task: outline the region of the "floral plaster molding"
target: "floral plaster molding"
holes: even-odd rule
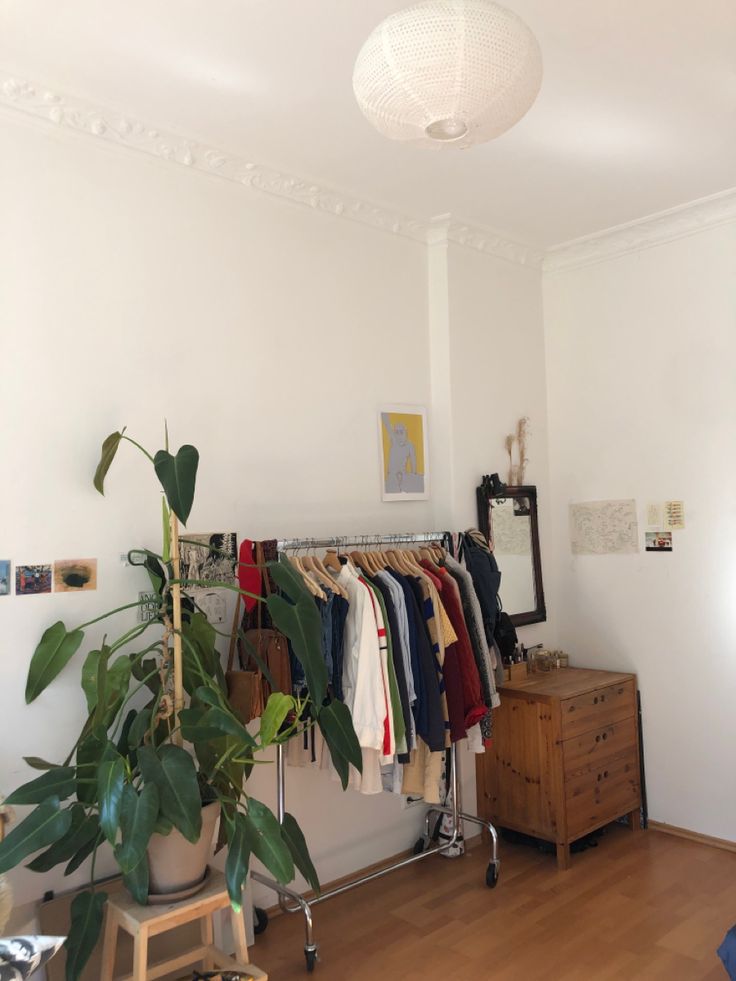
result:
[[[127,114],[105,109],[10,74],[0,69],[0,106],[9,107],[64,128],[95,137],[120,147],[141,151],[155,157],[201,172],[217,176],[271,195],[275,195],[335,216],[351,219],[381,230],[426,242],[426,223],[400,214],[360,199],[273,169],[192,139],[183,138],[144,123]]]
[[[510,262],[553,273],[602,261],[679,238],[736,219],[736,188],[693,203],[544,250],[516,242],[495,231],[459,221],[447,214],[428,221],[411,217],[317,183],[307,181],[206,144],[150,126],[125,113],[110,110],[32,82],[0,69],[0,106],[23,113],[62,128],[90,136],[122,148],[136,150],[162,160],[205,173],[339,217],[357,221],[374,228],[425,243],[449,241]]]
[[[32,82],[0,69],[0,106],[21,112],[63,128],[87,135],[126,149],[138,150],[156,158],[228,180],[339,217],[354,220],[383,231],[426,243],[436,234],[436,223],[407,216],[358,198],[271,168],[195,140],[179,136],[139,121],[129,114],[110,110]],[[459,244],[517,263],[540,266],[542,254],[491,231],[448,220],[445,229],[447,238]]]
[[[635,221],[556,246],[547,252],[543,262],[544,273],[555,273],[589,265],[653,247],[726,223],[736,221],[736,188]]]

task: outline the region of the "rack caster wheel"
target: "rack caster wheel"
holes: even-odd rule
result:
[[[253,907],[254,934],[258,935],[264,932],[268,926],[269,922],[268,914],[263,908],[257,907]]]
[[[418,855],[422,853],[426,850],[427,846],[427,841],[424,837],[420,837],[415,843],[412,850],[413,855]]]
[[[499,863],[490,862],[486,871],[486,885],[490,888],[494,888],[497,884],[499,876]]]
[[[317,949],[305,947],[304,952],[305,953],[306,967],[308,973],[313,973],[317,959]]]

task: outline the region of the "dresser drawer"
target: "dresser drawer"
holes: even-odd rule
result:
[[[636,718],[632,716],[624,720],[594,729],[566,740],[562,744],[565,779],[567,779],[579,772],[592,766],[596,766],[605,759],[618,756],[627,752],[637,754]]]
[[[567,832],[570,839],[583,834],[637,807],[640,801],[639,761],[633,750],[618,757],[607,760],[579,775],[568,780],[565,787],[567,820]]]
[[[563,740],[618,722],[635,715],[635,689],[633,680],[590,691],[580,696],[563,700],[560,704]]]

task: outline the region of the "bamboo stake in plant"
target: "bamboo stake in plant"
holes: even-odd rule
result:
[[[178,519],[172,509],[170,517],[170,538],[171,560],[174,581],[171,588],[174,635],[173,640],[173,697],[174,701],[173,740],[177,745],[182,745],[183,741],[181,730],[178,721],[179,713],[184,706],[182,655],[182,638],[181,633],[182,623],[180,574],[180,561]]]

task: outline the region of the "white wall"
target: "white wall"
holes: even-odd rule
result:
[[[0,598],[0,710],[6,732],[19,734],[0,746],[0,789],[8,789],[34,775],[20,761],[23,754],[61,760],[73,743],[85,709],[77,678],[84,653],[103,636],[101,626],[53,686],[28,708],[23,699],[27,663],[43,628],[58,618],[72,626],[134,597],[147,580],[118,557],[136,544],[157,548],[160,519],[157,482],[136,450],[125,444],[113,466],[104,500],[91,487],[102,437],[123,425],[152,452],[163,446],[163,418],[168,418],[172,443],[194,442],[203,455],[190,532],[235,529],[240,537],[278,537],[467,526],[476,523],[474,489],[482,473],[504,468],[503,438],[522,414],[533,417],[531,481],[546,482],[545,410],[539,273],[456,246],[448,246],[428,288],[427,250],[424,245],[250,192],[233,185],[5,114],[0,117],[0,270],[0,321],[5,329],[0,388],[3,412],[0,557],[23,563],[88,556],[99,559],[99,589],[91,594]],[[400,799],[345,794],[323,774],[289,770],[288,805],[305,830],[319,873],[325,881],[406,849],[416,838],[423,810],[403,811]],[[429,406],[433,497],[426,503],[382,504],[379,492],[376,410],[381,403],[398,401]],[[42,878],[20,870],[13,874],[18,904],[83,881],[82,873],[64,882],[56,872]],[[274,805],[272,770],[257,770],[249,791]],[[439,274],[446,305],[442,337],[432,324],[427,296],[435,302]],[[463,758],[465,804],[475,809],[474,759]],[[115,636],[132,621],[121,615],[106,628]],[[518,361],[524,364],[523,385],[513,381]],[[270,904],[273,895],[257,891],[257,899]],[[104,857],[97,872],[112,869]]]
[[[19,562],[97,556],[100,588],[90,594],[0,598],[0,714],[6,736],[0,748],[0,783],[6,790],[31,777],[20,756],[31,754],[58,760],[70,749],[84,710],[78,683],[81,654],[34,704],[26,708],[23,697],[27,662],[43,629],[59,617],[72,625],[133,597],[146,579],[120,563],[119,554],[135,544],[157,547],[160,523],[157,482],[139,453],[126,445],[112,468],[104,500],[90,483],[103,436],[122,425],[152,451],[163,446],[163,418],[168,417],[173,445],[192,441],[202,452],[199,486],[189,531],[226,528],[255,537],[423,528],[433,524],[433,502],[401,505],[380,503],[376,408],[383,400],[430,404],[426,310],[426,255],[421,244],[250,193],[240,188],[32,124],[2,122],[0,160],[0,322],[4,326],[0,382],[3,415],[0,552]],[[415,840],[419,812],[401,812],[399,799],[342,794],[324,775],[290,776],[290,805],[303,823],[319,870],[325,880],[405,848]],[[63,884],[58,876],[14,875],[19,903]],[[253,780],[253,794],[273,803],[272,775],[263,768]]]
[[[529,462],[525,482],[537,485],[544,586],[548,586],[549,495],[548,490],[547,421],[541,274],[537,269],[516,264],[451,243],[448,253],[451,367],[451,396],[453,439],[453,515],[461,528],[477,524],[475,490],[483,474],[498,472],[502,480],[508,480],[508,458],[504,442],[507,434],[514,432],[518,420],[525,415],[530,418]],[[547,602],[549,621],[520,629],[519,636],[528,646],[541,642],[554,645],[552,610]]]
[[[736,716],[734,712],[736,612],[736,510],[732,492],[736,471],[733,449],[736,435],[736,333],[733,280],[736,256],[736,226],[731,224],[585,268],[544,277],[554,535],[547,561],[553,563],[548,582],[562,646],[571,652],[575,664],[634,671],[638,674],[643,704],[645,758],[651,818],[722,838],[736,840]],[[641,553],[623,556],[571,556],[567,520],[569,501],[637,498],[642,543],[647,502],[684,499],[687,528],[674,534],[673,554]]]

